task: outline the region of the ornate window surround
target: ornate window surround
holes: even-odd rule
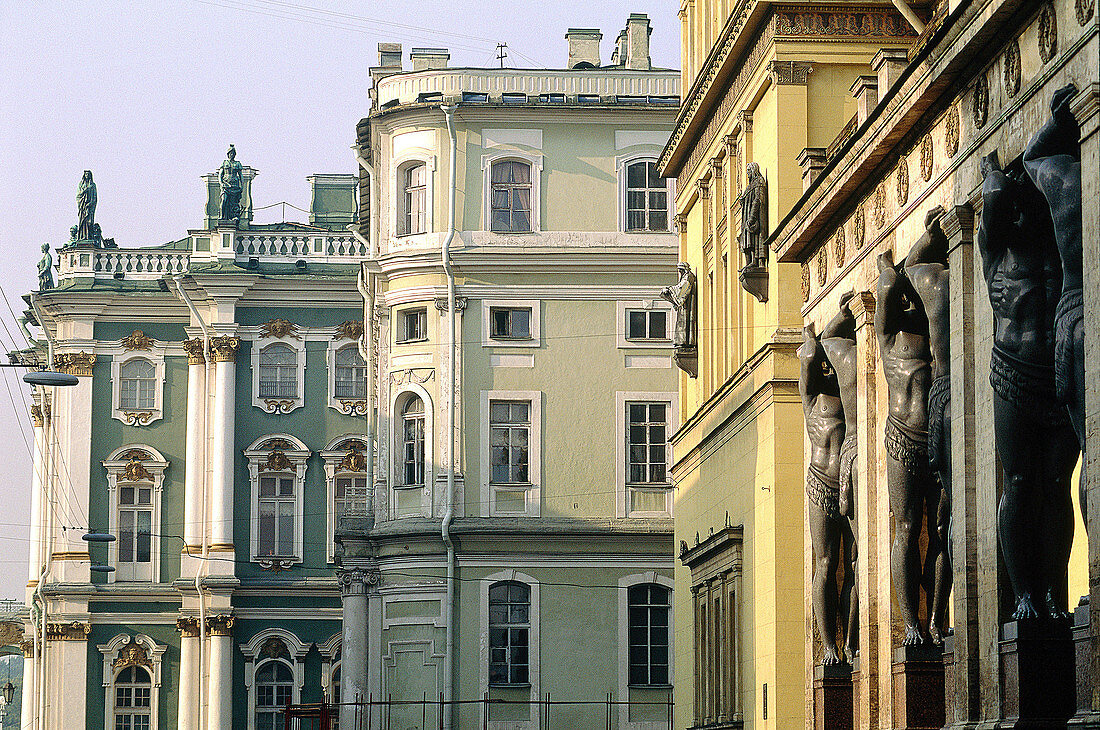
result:
[[[336,525],[335,489],[337,476],[356,475],[368,478],[368,490],[373,490],[372,477],[366,473],[366,461],[364,453],[367,448],[366,436],[359,434],[346,434],[335,438],[321,454],[324,464],[327,498],[327,535],[326,546],[328,563],[333,563],[335,559],[335,545],[334,540]]]
[[[674,582],[672,578],[653,571],[643,573],[633,574],[621,577],[618,581],[618,681],[620,698],[629,698],[629,616],[628,589],[633,586],[644,584],[655,584],[670,589],[670,602],[668,618],[669,683],[670,687],[674,685],[675,654],[673,645],[675,637],[674,616]],[[661,730],[667,727],[667,722],[630,722],[629,717],[629,705],[619,705],[619,727],[631,730]]]
[[[107,502],[109,506],[109,533],[117,536],[119,527],[118,485],[120,481],[126,484],[149,482],[152,488],[151,582],[160,582],[160,542],[161,506],[163,490],[164,473],[169,464],[159,451],[150,446],[138,443],[125,445],[112,452],[102,463],[107,472]],[[118,539],[108,543],[108,565],[118,565]],[[106,577],[109,584],[116,581],[116,573],[112,572]]]
[[[251,500],[250,505],[250,560],[266,567],[274,567],[276,562],[283,568],[302,563],[304,551],[303,522],[303,504],[305,477],[308,460],[312,452],[296,437],[283,433],[263,435],[243,452],[248,461]],[[265,472],[294,474],[295,480],[295,533],[294,537],[295,555],[270,557],[258,555],[259,543],[259,513],[258,508],[260,475]]]
[[[428,234],[435,232],[434,207],[434,198],[435,176],[437,164],[435,154],[424,148],[411,148],[402,152],[393,159],[391,168],[392,194],[388,208],[389,219],[391,223],[391,240],[400,239],[400,245],[405,246],[423,243]],[[403,178],[405,170],[414,164],[425,164],[425,230],[421,233],[403,234],[399,233],[403,228],[405,188]]]
[[[666,411],[666,466],[670,471],[672,463],[672,454],[671,435],[678,421],[678,394],[673,392],[615,391],[615,434],[616,518],[639,517],[672,517],[673,501],[673,490],[670,476],[666,493],[666,510],[659,512],[636,512],[630,510],[630,491],[636,489],[655,492],[657,488],[627,487],[626,447],[627,427],[626,404],[630,402],[666,403],[668,407]]]
[[[284,643],[291,657],[290,663],[280,657],[271,659],[289,665],[293,678],[291,703],[298,704],[301,700],[301,693],[305,680],[305,658],[312,644],[302,642],[291,632],[281,628],[272,627],[259,632],[246,643],[238,646],[245,657],[244,678],[247,694],[247,705],[248,709],[247,728],[255,728],[256,688],[255,676],[258,666],[269,660],[261,655],[268,639],[277,638]]]
[[[493,584],[504,581],[512,581],[526,584],[530,588],[529,670],[530,696],[534,700],[541,696],[540,635],[541,612],[540,599],[540,582],[532,576],[513,570],[505,570],[483,577],[480,582],[479,598],[480,608],[480,636],[489,637],[489,589]],[[491,730],[533,730],[537,727],[538,719],[537,701],[532,701],[529,720],[489,721],[487,727]],[[479,696],[489,692],[489,641],[481,641],[479,660]]]
[[[159,690],[161,686],[161,672],[163,656],[168,646],[158,645],[153,639],[143,634],[132,636],[128,634],[118,634],[106,644],[96,645],[103,656],[102,673],[102,683],[105,698],[104,713],[104,728],[111,728],[115,727],[114,716],[115,703],[114,694],[115,680],[118,672],[130,666],[141,666],[147,670],[151,678],[150,705],[150,730],[156,730],[158,726],[159,706]],[[127,648],[132,645],[137,648]]]
[[[336,353],[348,347],[359,347],[359,343],[362,336],[362,323],[360,323],[359,335],[353,337],[354,328],[338,328],[336,333],[329,342],[326,353],[326,361],[328,373],[328,406],[333,409],[343,414],[353,416],[366,416],[367,403],[366,399],[357,399],[337,398],[336,393]],[[369,358],[363,357],[367,368],[371,367]],[[358,354],[363,355],[361,348]]]
[[[483,181],[482,218],[482,231],[501,236],[522,236],[541,232],[541,181],[544,157],[541,152],[528,151],[512,148],[494,148],[493,152],[481,155],[481,165]],[[519,232],[491,232],[491,223],[492,178],[491,171],[492,164],[506,160],[517,161],[531,165],[531,230]]]
[[[432,513],[432,498],[436,467],[434,453],[434,444],[435,428],[433,399],[426,389],[414,382],[408,382],[396,388],[391,398],[390,409],[390,448],[388,449],[389,461],[387,472],[392,491],[390,502],[390,519],[397,519],[401,517],[430,517]],[[413,395],[420,398],[424,406],[424,485],[402,485],[401,470],[403,463],[403,432],[404,422],[402,416],[405,403]],[[398,514],[398,492],[421,490],[420,509],[418,514]]]
[[[542,425],[541,412],[543,395],[541,391],[516,391],[493,390],[481,392],[479,459],[481,463],[480,477],[480,517],[509,516],[539,517],[541,513],[541,485]],[[528,437],[528,473],[530,485],[526,490],[525,513],[498,513],[495,507],[494,487],[491,483],[490,422],[490,402],[502,400],[530,402],[530,429]]]
[[[657,165],[661,152],[661,148],[654,146],[645,151],[637,151],[617,156],[615,160],[618,196],[617,215],[617,230],[622,233],[649,235],[655,234],[662,235],[674,235],[674,218],[676,214],[675,204],[675,178],[670,178],[666,181],[667,197],[666,195],[668,229],[664,230],[641,230],[627,231],[627,167],[633,163],[649,161]]]
[[[122,341],[123,347],[127,347],[126,342],[141,344],[142,349],[126,349],[112,356],[111,367],[112,399],[112,418],[130,426],[140,427],[149,425],[163,418],[163,393],[165,381],[165,347],[148,338],[137,338],[143,333],[137,331]],[[153,365],[155,374],[154,405],[149,409],[122,409],[121,404],[121,368],[123,364],[136,359],[146,360]]]
[[[261,326],[251,342],[252,398],[252,405],[268,413],[278,414],[289,413],[304,406],[305,375],[306,363],[306,336],[298,326],[281,319],[276,319]],[[297,389],[295,398],[261,398],[260,393],[260,355],[265,348],[274,344],[288,345],[296,354],[296,367]]]

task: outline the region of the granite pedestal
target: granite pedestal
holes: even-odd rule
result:
[[[853,730],[853,697],[852,686],[853,668],[848,662],[831,665],[815,665],[814,670],[814,730]]]
[[[943,652],[941,647],[929,644],[918,646],[906,646],[895,648],[892,667],[893,681],[893,713],[895,730],[941,730],[945,724],[945,696]]]
[[[1009,622],[1002,625],[1001,639],[999,648],[1002,680],[1002,720],[998,728],[1017,730],[1036,728],[1065,728],[1076,710],[1076,664],[1069,617],[1061,619],[1028,619]]]

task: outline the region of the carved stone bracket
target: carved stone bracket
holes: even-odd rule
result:
[[[90,623],[77,621],[73,621],[68,623],[47,623],[46,628],[46,639],[49,641],[85,641],[90,633],[91,629]]]
[[[762,303],[767,301],[768,297],[768,287],[769,275],[767,267],[759,266],[744,266],[739,273],[739,282],[744,289]]]
[[[235,362],[236,357],[240,344],[240,338],[236,336],[226,335],[214,337],[210,339],[210,348],[213,354],[215,362]]]
[[[441,313],[448,311],[448,302],[446,297],[437,297],[434,301],[435,308]],[[455,304],[456,312],[461,312],[466,309],[468,301],[467,297],[461,296],[455,296]]]
[[[693,346],[691,347],[677,347],[674,351],[673,359],[677,367],[687,373],[693,378],[698,377],[698,357],[697,348]]]
[[[337,578],[342,596],[365,595],[371,587],[379,585],[381,581],[380,571],[373,568],[365,568],[356,567],[337,570]]]
[[[235,619],[232,615],[223,614],[206,618],[207,628],[207,633],[212,636],[231,636]]]
[[[182,637],[187,638],[194,638],[200,636],[200,630],[199,621],[197,617],[186,616],[177,618],[176,626]]]
[[[961,245],[972,244],[974,232],[974,213],[969,203],[958,206],[953,206],[946,211],[940,220],[940,226],[948,240],[948,248],[949,252]]]
[[[355,400],[337,399],[340,405],[340,412],[346,415],[357,416],[365,416],[367,413],[367,404],[366,400]]]
[[[188,356],[188,362],[190,365],[203,364],[206,362],[203,351],[203,340],[198,338],[183,340],[182,345]]]

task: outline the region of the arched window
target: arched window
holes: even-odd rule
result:
[[[402,413],[402,442],[403,446],[402,481],[403,486],[423,486],[425,479],[425,420],[424,403],[420,398],[413,396],[407,400]]]
[[[529,655],[531,620],[531,597],[529,585],[515,581],[503,581],[490,585],[488,599],[489,621],[489,662],[488,681],[490,685],[526,684],[530,681],[530,660]]]
[[[335,376],[335,398],[362,399],[366,397],[366,364],[359,352],[357,345],[349,345],[337,351],[335,358],[336,371]]]
[[[670,589],[657,584],[648,583],[631,586],[628,590],[629,684],[645,686],[669,684],[669,639]]]
[[[114,683],[114,730],[149,730],[152,726],[152,681],[150,675],[144,668],[137,666],[129,666],[124,668],[116,675]]]
[[[398,223],[398,235],[412,235],[426,232],[427,225],[426,208],[427,179],[426,164],[417,162],[400,168],[399,175],[399,181],[401,189],[401,204],[400,217]]]
[[[269,659],[259,665],[256,671],[255,680],[256,689],[255,726],[257,730],[281,730],[284,724],[283,709],[291,703],[294,680],[291,668],[286,662],[279,659]]]
[[[626,231],[668,231],[668,189],[666,181],[660,177],[657,165],[654,161],[639,161],[626,166]]]
[[[151,409],[155,407],[156,374],[154,365],[150,361],[140,358],[135,358],[123,363],[120,369],[119,395],[120,409]]]
[[[531,165],[525,162],[513,160],[502,160],[491,164],[491,185],[490,230],[496,232],[531,232],[532,183]]]
[[[297,398],[297,354],[290,346],[283,344],[272,344],[262,350],[259,360],[260,371],[259,382],[259,394],[261,398]]]

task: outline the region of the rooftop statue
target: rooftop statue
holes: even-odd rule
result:
[[[241,200],[243,188],[243,166],[236,158],[235,146],[231,144],[227,151],[227,158],[222,164],[219,171],[219,180],[222,196],[220,217],[221,221],[239,220],[242,214],[241,205]]]
[[[83,174],[77,194],[78,222],[72,229],[72,242],[90,241],[97,245],[102,238],[99,227],[94,220],[97,203],[97,190],[90,170],[85,170]]]
[[[42,246],[43,255],[38,264],[38,289],[40,293],[54,288],[55,285],[52,271],[53,261],[50,251],[50,245],[45,242]]]

